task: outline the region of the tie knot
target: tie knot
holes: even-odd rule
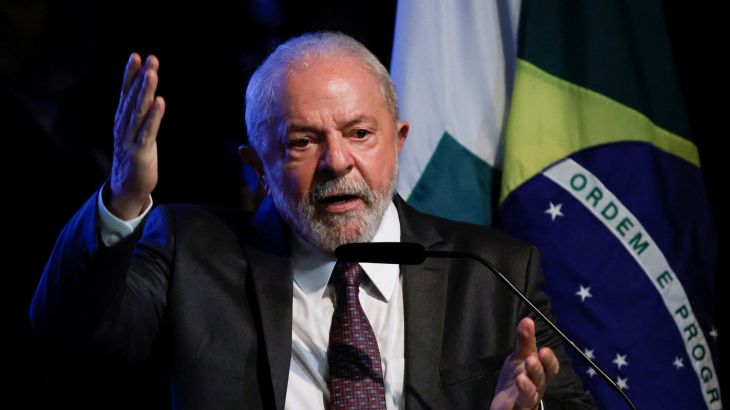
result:
[[[344,286],[351,287],[359,287],[361,282],[364,271],[361,266],[357,263],[341,261],[338,261],[333,272],[333,280],[336,287],[340,287]]]

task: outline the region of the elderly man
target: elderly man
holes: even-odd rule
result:
[[[592,401],[583,390],[557,338],[541,324],[526,318],[527,309],[484,269],[469,262],[434,261],[418,266],[337,263],[332,251],[343,243],[377,241],[416,241],[431,249],[472,251],[494,262],[544,311],[550,311],[536,250],[495,230],[418,214],[394,193],[398,154],[408,133],[408,123],[398,120],[396,95],[386,70],[368,50],[351,38],[339,33],[316,33],[292,39],[278,47],[252,76],[246,95],[246,119],[250,145],[241,147],[241,156],[254,167],[268,196],[256,214],[191,206],[160,206],[151,211],[151,194],[157,182],[156,136],[165,108],[164,100],[156,95],[158,60],[150,55],[144,63],[133,53],[127,65],[115,126],[114,165],[110,181],[82,207],[62,232],[32,303],[32,320],[37,331],[64,342],[139,362],[163,351],[168,360],[173,402],[179,408],[366,408],[370,409],[427,408],[591,408]]]

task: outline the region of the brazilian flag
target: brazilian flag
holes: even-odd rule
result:
[[[673,62],[661,1],[595,0],[527,0],[522,3],[518,41],[518,54],[512,103],[506,130],[499,224],[503,229],[536,245],[542,253],[547,287],[557,319],[587,355],[594,358],[641,409],[721,409],[722,405],[716,367],[718,333],[712,315],[715,298],[713,288],[717,259],[717,241],[702,178],[700,160],[688,121]],[[573,363],[601,408],[625,408],[621,398],[578,358]]]

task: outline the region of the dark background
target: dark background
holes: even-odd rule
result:
[[[139,369],[58,352],[34,338],[28,326],[28,310],[33,291],[58,233],[71,214],[104,182],[110,167],[113,121],[124,65],[131,51],[156,54],[161,61],[159,93],[166,98],[167,110],[159,135],[160,181],[155,192],[155,202],[188,202],[253,207],[257,196],[251,178],[238,159],[237,146],[245,140],[242,96],[249,76],[260,61],[279,42],[304,31],[339,30],[356,37],[389,66],[395,18],[395,1],[265,0],[209,1],[185,5],[178,1],[0,0],[0,138],[4,144],[3,169],[5,238],[0,272],[6,277],[2,290],[2,368],[11,381],[3,383],[1,402],[21,401],[21,409],[63,404],[81,408],[156,408],[169,406],[162,379],[155,376],[155,363]],[[721,128],[721,96],[726,95],[723,73],[716,73],[725,33],[721,14],[680,1],[664,1],[674,52],[695,138],[699,147],[706,183],[720,237],[721,251],[728,243],[723,159],[728,157]],[[721,342],[728,319],[719,313],[725,302],[718,306],[717,324]],[[717,294],[726,288],[727,278],[718,271]],[[721,356],[720,381],[727,377],[727,357]]]

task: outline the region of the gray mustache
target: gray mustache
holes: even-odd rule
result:
[[[375,195],[368,185],[363,180],[357,179],[348,179],[339,178],[335,179],[331,179],[315,184],[311,189],[309,195],[310,203],[315,204],[326,198],[337,195],[345,195],[360,197],[367,205],[371,205],[375,200]]]

